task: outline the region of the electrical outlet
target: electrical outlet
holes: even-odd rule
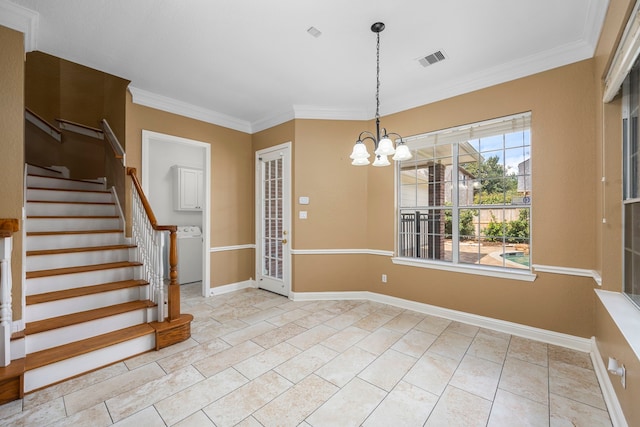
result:
[[[387,283],[387,276],[386,274],[382,274],[382,279],[381,277],[382,283]]]

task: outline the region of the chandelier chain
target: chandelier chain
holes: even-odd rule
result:
[[[379,119],[379,110],[380,102],[379,98],[380,80],[380,76],[379,78],[380,72],[380,34],[378,31],[377,36],[377,48],[376,46],[377,51],[376,62],[377,62],[376,77],[376,83],[377,81],[376,90],[376,113],[375,117]]]

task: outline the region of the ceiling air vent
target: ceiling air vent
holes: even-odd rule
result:
[[[435,52],[418,59],[418,62],[424,67],[426,67],[442,61],[446,59],[445,53],[441,50],[439,50]]]

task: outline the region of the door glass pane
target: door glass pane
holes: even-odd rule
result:
[[[264,192],[262,206],[262,213],[264,218],[263,241],[263,274],[272,278],[283,279],[282,223],[283,189],[282,166],[282,159],[276,159],[264,162]]]

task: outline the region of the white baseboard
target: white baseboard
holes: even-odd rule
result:
[[[254,279],[250,279],[245,281],[210,288],[210,296],[219,295],[243,289],[250,288],[255,288],[256,286]]]
[[[616,394],[608,371],[605,366],[598,348],[595,338],[591,338],[591,349],[590,353],[595,372],[602,391],[604,400],[608,410],[612,423],[613,427],[628,427],[625,417]]]
[[[440,307],[390,296],[366,291],[347,292],[291,292],[290,298],[295,301],[326,300],[365,300],[387,304],[422,313],[436,316],[518,336],[584,352],[591,352],[591,339],[583,338],[515,323]]]

